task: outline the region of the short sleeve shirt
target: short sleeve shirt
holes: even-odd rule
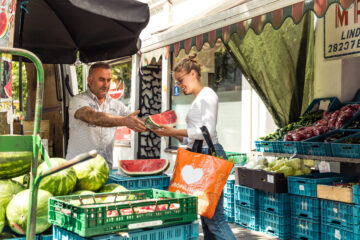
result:
[[[110,168],[112,168],[113,158],[114,139],[117,127],[103,127],[94,125],[75,118],[75,114],[77,110],[83,107],[88,106],[98,112],[102,112],[113,115],[122,116],[126,116],[130,114],[129,109],[121,102],[111,98],[108,94],[104,103],[100,104],[96,96],[89,89],[85,92],[75,96],[70,100],[69,109],[69,139],[66,159],[70,160],[79,154],[87,152],[94,149],[98,151],[98,154],[102,155],[106,160]]]

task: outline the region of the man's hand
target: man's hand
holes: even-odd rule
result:
[[[143,121],[136,116],[140,113],[140,110],[137,111],[132,113],[127,116],[125,120],[125,126],[126,126],[131,129],[137,132],[145,132],[147,130]]]

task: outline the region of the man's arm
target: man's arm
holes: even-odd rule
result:
[[[94,111],[91,107],[87,106],[78,109],[75,113],[75,118],[94,125],[105,127],[110,127],[125,126],[135,131],[140,132],[146,131],[146,127],[142,121],[136,117],[140,112],[139,110],[126,116],[117,116],[101,112]]]

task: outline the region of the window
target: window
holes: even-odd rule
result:
[[[210,87],[217,93],[219,100],[217,131],[219,141],[224,147],[225,151],[235,151],[240,149],[241,143],[241,123],[242,81],[242,74],[229,53],[220,40],[211,49],[207,43],[203,47],[203,49],[198,53],[194,47],[189,54],[196,52],[198,61],[202,66],[201,80],[204,86]],[[187,112],[193,100],[193,95],[185,95],[180,91],[178,96],[174,96],[174,87],[172,87],[171,102],[172,107],[176,112],[178,116],[178,120],[176,128],[181,129],[186,129],[186,124],[185,120]],[[186,55],[184,50],[182,50],[177,57],[173,57],[173,67],[183,58],[189,56]],[[180,145],[178,141],[174,138],[170,138],[170,147],[176,147]],[[174,79],[171,85],[175,86]]]

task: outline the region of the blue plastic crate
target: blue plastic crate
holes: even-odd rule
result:
[[[251,230],[257,231],[259,228],[259,213],[258,209],[246,208],[248,207],[235,206],[235,223],[240,226]]]
[[[340,139],[339,140],[332,143],[331,142],[332,153],[333,151],[333,156],[337,157],[352,158],[360,158],[360,144],[347,144],[343,142],[350,138],[360,138],[360,131],[353,134]]]
[[[13,238],[4,238],[0,236],[0,239],[3,240],[26,240],[26,236],[17,234],[18,233],[13,232],[9,226],[7,225],[5,225],[3,231],[4,232],[10,233],[15,236],[17,237]],[[38,240],[51,240],[53,239],[52,228],[50,228],[41,234],[39,234],[35,235],[35,239]]]
[[[320,109],[320,105],[324,105],[324,106],[327,111],[334,111],[342,107],[343,105],[338,98],[334,97],[330,97],[326,98],[318,98],[314,99],[305,111],[304,114],[309,112],[313,112],[316,111]]]
[[[348,182],[356,179],[355,177],[351,177],[346,175],[335,173],[314,173],[309,175],[289,176],[288,179],[288,192],[291,194],[307,196],[312,197],[317,197],[317,184],[331,185],[335,182],[342,182],[340,181]]]
[[[225,198],[226,197],[232,197],[230,196],[234,197],[234,191],[235,179],[235,175],[230,175],[228,178],[228,179],[223,190]]]
[[[337,225],[342,228],[345,229],[349,230],[353,230],[354,220],[354,205],[341,202],[338,202],[326,200],[321,200],[321,222],[325,224]]]
[[[278,153],[282,153],[281,145],[282,141],[264,141],[256,140],[255,142],[256,150],[259,152],[269,152]]]
[[[360,204],[360,192],[359,185],[353,185],[353,203],[358,204]]]
[[[302,142],[292,141],[281,141],[280,146],[281,146],[280,148],[282,153],[291,154],[295,154],[300,155],[304,154],[303,149]]]
[[[225,151],[226,154],[228,159],[232,158],[233,159],[235,163],[233,164],[237,165],[242,166],[246,163],[247,158],[247,154],[245,153],[241,153],[235,152]]]
[[[243,207],[258,208],[259,202],[259,191],[252,188],[247,187],[238,185],[235,185],[234,188],[235,201],[235,205]]]
[[[359,236],[353,233],[355,232],[351,231],[342,228],[338,226],[323,224],[322,222],[321,227],[321,239],[328,240],[359,240]]]
[[[262,211],[279,214],[286,215],[290,215],[290,201],[289,194],[287,193],[279,193],[281,194],[274,193],[270,193],[262,191],[260,191],[259,194],[259,210]]]
[[[303,148],[303,153],[304,155],[323,156],[333,156],[331,147],[330,143],[324,142],[324,139],[333,134],[341,131],[337,130],[333,130],[335,131],[330,131],[321,135],[312,137],[301,142],[301,144]]]
[[[310,240],[319,240],[321,235],[321,224],[318,222],[312,221],[308,219],[300,218],[293,218],[292,216],[291,221],[291,239],[294,240],[305,240],[303,239]]]
[[[275,236],[280,239],[290,239],[291,235],[291,218],[287,215],[279,215],[271,213],[260,211],[260,231],[269,235],[274,236]]]
[[[236,222],[235,221],[235,208],[232,210],[224,209],[225,218],[227,222],[232,223]]]
[[[118,170],[114,169],[113,168],[110,172],[109,177],[107,183],[114,183],[119,184],[121,185],[129,190],[146,189],[152,188],[164,190],[167,190],[170,183],[170,177],[167,175],[144,176],[140,177],[133,177],[123,176],[119,174]]]
[[[234,209],[235,202],[234,197],[224,197],[224,208],[230,209]]]
[[[91,237],[89,238],[85,238],[56,226],[53,226],[53,240],[84,240],[88,239],[95,240],[137,240],[141,239],[162,240],[166,240],[170,239],[175,240],[193,240],[198,239],[199,235],[199,222],[194,222],[188,224],[171,226],[169,227],[157,228],[136,230],[127,232],[128,236],[122,236],[118,234],[111,234]]]
[[[297,195],[290,195],[291,211],[291,216],[293,217],[311,220],[317,222],[321,221],[320,220],[320,199],[316,198]]]

